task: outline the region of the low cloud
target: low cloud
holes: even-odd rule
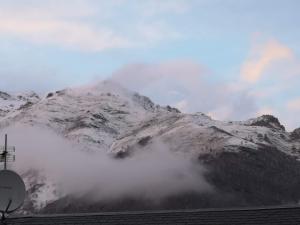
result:
[[[134,64],[126,66],[122,68],[113,74],[111,79],[118,82],[129,89],[139,92],[150,97],[156,102],[163,105],[169,104],[178,108],[184,112],[195,112],[199,111],[210,114],[217,119],[244,119],[254,115],[257,110],[254,100],[246,90],[234,87],[231,83],[217,83],[212,81],[211,76],[211,72],[203,66],[194,61],[173,61],[157,64]]]
[[[170,151],[167,146],[158,141],[149,146],[145,151],[139,151],[130,158],[122,159],[115,159],[99,149],[99,152],[92,153],[84,152],[84,146],[72,143],[52,132],[44,129],[24,126],[18,126],[0,130],[0,136],[3,137],[4,133],[8,133],[9,143],[16,147],[16,162],[14,166],[21,174],[31,169],[37,170],[48,179],[57,186],[57,192],[61,195],[73,195],[77,197],[89,196],[94,200],[106,200],[125,197],[136,197],[142,199],[157,201],[169,196],[187,192],[204,192],[212,190],[210,186],[205,180],[203,176],[204,170],[199,164],[199,162],[195,163],[185,156]]]

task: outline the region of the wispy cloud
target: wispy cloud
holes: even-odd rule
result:
[[[155,1],[136,2],[137,8],[133,2],[123,1],[85,1],[78,0],[74,1],[43,1],[43,5],[38,1],[31,1],[27,4],[18,3],[13,1],[9,4],[0,3],[0,34],[4,37],[11,37],[32,43],[85,51],[100,51],[108,49],[137,47],[144,46],[162,41],[180,37],[180,36],[160,15],[155,13],[163,12],[173,13],[184,12],[188,9],[184,2],[162,1]],[[128,7],[130,13],[125,19],[122,13],[122,7]]]
[[[92,8],[92,6],[81,1],[75,1],[73,7],[65,2],[61,3],[54,1],[57,3],[56,8],[50,1],[45,4],[40,4],[37,2],[28,5],[19,4],[5,5],[0,8],[0,33],[5,36],[13,37],[33,43],[54,45],[74,49],[89,51],[99,51],[110,48],[128,47],[130,44],[126,38],[107,27],[103,26],[99,27],[85,20],[97,13]]]
[[[251,52],[250,57],[246,60],[242,66],[241,73],[242,79],[248,82],[253,83],[259,81],[267,70],[272,66],[272,64],[276,63],[281,60],[289,60],[293,58],[293,54],[291,49],[275,40],[270,40],[262,45],[258,45],[254,46]]]
[[[292,49],[285,44],[273,38],[267,41],[256,43],[255,42],[250,51],[250,56],[241,67],[240,80],[235,85],[248,92],[251,97],[258,103],[259,108],[255,115],[272,114],[281,118],[283,123],[287,126],[288,129],[292,129],[300,125],[300,120],[296,114],[300,112],[300,100],[294,96],[297,95],[297,90],[300,84],[300,61]]]
[[[76,23],[64,21],[50,20],[39,21],[35,20],[30,20],[24,21],[20,19],[7,18],[0,21],[0,33],[5,33],[18,38],[35,43],[42,44],[58,45],[58,46],[89,51],[99,51],[110,48],[115,48],[130,47],[130,41],[125,38],[114,33],[108,29],[101,29],[79,22]]]

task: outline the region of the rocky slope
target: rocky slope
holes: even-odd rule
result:
[[[149,147],[158,141],[168,148],[171,152],[183,154],[198,164],[205,167],[204,177],[213,188],[213,192],[195,193],[197,192],[182,193],[163,199],[159,204],[146,202],[139,199],[129,198],[93,202],[71,196],[57,195],[57,185],[39,172],[39,168],[29,171],[23,171],[23,175],[28,191],[28,198],[23,208],[24,211],[45,212],[95,211],[104,210],[123,210],[210,207],[255,206],[259,205],[292,204],[298,203],[300,196],[300,134],[298,129],[292,132],[287,132],[276,117],[266,115],[245,121],[217,121],[202,113],[188,114],[181,113],[176,109],[168,106],[164,107],[155,104],[148,98],[127,90],[115,83],[106,81],[95,86],[61,90],[48,94],[44,97],[40,97],[33,93],[14,96],[0,91],[0,131],[5,131],[8,127],[19,124],[51,130],[72,143],[76,143],[80,149],[88,154],[100,151],[121,162],[129,159],[140,152],[149,150]]]

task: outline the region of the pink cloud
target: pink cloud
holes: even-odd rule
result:
[[[300,113],[300,98],[298,98],[290,100],[287,104],[287,109],[292,111],[296,111]]]
[[[291,49],[275,40],[272,39],[262,45],[257,45],[252,49],[252,53],[250,57],[244,62],[241,68],[241,76],[244,81],[251,83],[255,83],[260,80],[264,73],[275,63],[281,60],[290,60],[294,58],[293,53]]]

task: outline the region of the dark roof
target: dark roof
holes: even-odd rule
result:
[[[175,225],[183,224],[188,225],[263,225],[300,225],[300,207],[278,207],[276,208],[234,209],[216,210],[195,210],[173,211],[138,212],[105,213],[87,214],[41,215],[9,218],[5,221],[7,225],[87,225],[94,225],[98,224],[105,225],[140,225],[144,224],[151,225],[164,225],[168,224]]]

